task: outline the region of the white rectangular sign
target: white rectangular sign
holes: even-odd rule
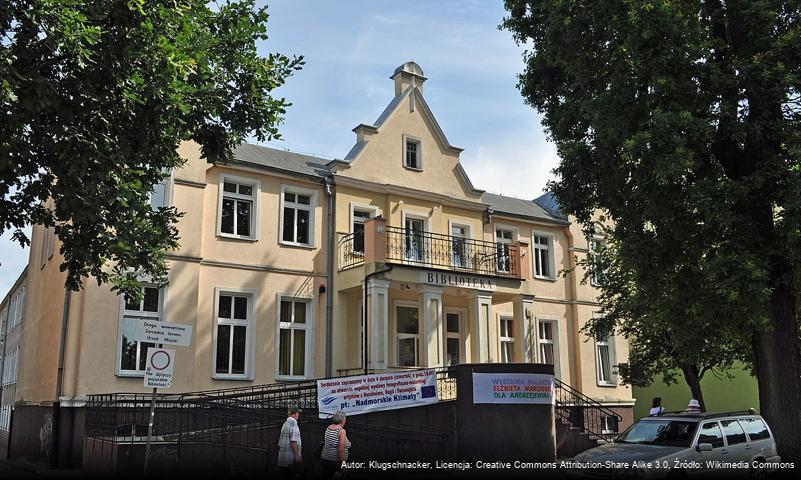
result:
[[[434,403],[438,401],[437,392],[436,371],[432,369],[425,369],[336,378],[317,381],[318,406],[320,418],[328,418],[336,411],[343,411],[348,415],[362,414],[371,411],[398,409]]]
[[[420,283],[445,287],[445,286],[492,291],[496,291],[496,284],[493,279],[472,275],[450,272],[420,271]]]
[[[158,344],[162,344],[176,346],[189,346],[192,334],[192,326],[190,325],[149,320],[148,320],[136,321],[136,325],[131,338],[137,341]]]
[[[175,350],[171,349],[154,348],[150,347],[147,351],[146,367],[145,371],[144,386],[150,388],[171,388],[172,379],[175,363]]]
[[[554,375],[540,374],[508,373],[473,373],[473,404],[483,403],[504,404],[554,404]]]

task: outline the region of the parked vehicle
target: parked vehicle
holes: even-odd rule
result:
[[[675,413],[643,418],[632,425],[613,442],[582,452],[573,459],[575,466],[571,471],[583,477],[617,477],[681,479],[688,478],[759,478],[776,469],[780,461],[773,436],[769,427],[761,416],[745,412],[726,413]]]

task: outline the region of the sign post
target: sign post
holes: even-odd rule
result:
[[[144,387],[152,388],[144,462],[144,475],[148,474],[149,462],[154,422],[156,397],[158,388],[171,388],[175,362],[175,350],[162,348],[164,344],[172,346],[189,346],[191,340],[192,326],[182,324],[145,320],[137,323],[131,338],[136,341],[158,344],[158,348],[149,347],[147,351]]]

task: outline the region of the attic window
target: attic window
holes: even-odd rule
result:
[[[405,149],[404,166],[407,168],[417,170],[422,170],[421,159],[421,145],[419,140],[412,139],[407,137],[405,140]]]

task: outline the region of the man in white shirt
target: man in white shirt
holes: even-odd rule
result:
[[[296,478],[300,475],[302,458],[301,451],[302,446],[300,432],[297,422],[302,411],[297,407],[288,408],[288,416],[282,427],[279,437],[278,448],[279,446],[278,460],[277,464],[282,477],[288,479]]]

